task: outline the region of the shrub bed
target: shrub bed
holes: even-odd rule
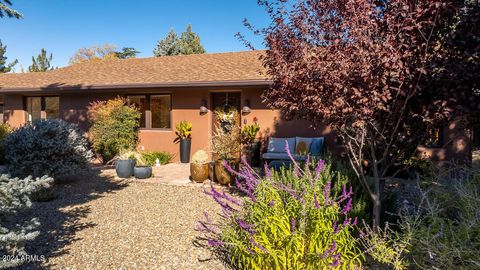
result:
[[[142,152],[141,154],[145,161],[146,165],[150,166],[154,166],[156,163],[157,158],[162,165],[170,163],[174,156],[174,154],[167,152],[162,151],[160,152],[156,152],[152,151],[154,152]]]
[[[24,177],[30,175],[34,177],[39,177],[45,175],[55,178],[73,175],[89,167],[89,162],[93,156],[89,148],[88,142],[83,133],[76,125],[57,119],[50,119],[46,120],[38,120],[20,127],[7,136],[4,142],[5,154],[5,158],[8,172],[13,176]]]

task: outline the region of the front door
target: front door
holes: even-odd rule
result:
[[[217,110],[221,110],[224,112],[230,112],[233,108],[237,113],[237,122],[240,126],[241,117],[240,113],[241,105],[241,92],[216,92],[212,94],[212,103],[211,101],[212,106],[211,108],[213,112],[214,112]],[[212,120],[212,136],[214,133],[216,128],[219,126],[218,119],[217,120],[215,114],[213,113]],[[214,159],[216,159],[216,155],[213,155]]]

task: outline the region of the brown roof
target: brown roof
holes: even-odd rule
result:
[[[46,72],[0,74],[0,91],[10,91],[53,89],[86,89],[150,87],[227,85],[262,85],[267,84],[265,71],[259,58],[263,51],[247,51],[243,52],[220,53],[191,55],[127,59],[123,60],[117,59],[98,61],[90,61]]]

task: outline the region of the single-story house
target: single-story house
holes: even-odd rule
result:
[[[17,127],[35,119],[60,118],[77,124],[84,129],[88,129],[88,123],[86,107],[92,101],[109,99],[119,96],[123,96],[140,107],[142,113],[139,149],[168,151],[175,154],[178,161],[179,146],[174,143],[175,135],[175,124],[183,119],[193,123],[192,144],[192,153],[198,150],[207,148],[213,127],[213,109],[226,104],[235,107],[240,112],[242,125],[251,124],[255,117],[261,128],[259,136],[263,138],[271,136],[279,137],[302,136],[324,136],[327,146],[334,152],[342,148],[336,144],[336,137],[328,127],[322,126],[316,129],[311,128],[308,122],[299,120],[291,121],[283,121],[279,111],[268,108],[262,103],[261,95],[271,84],[259,58],[261,51],[218,53],[194,55],[90,61],[45,72],[32,73],[0,74],[0,102],[3,109],[3,120],[12,126]],[[421,150],[440,159],[446,159],[451,154],[464,154],[470,149],[464,135],[458,136],[458,126],[452,126],[442,133],[442,144],[437,149],[425,148]],[[206,107],[209,111],[201,112],[200,107]]]

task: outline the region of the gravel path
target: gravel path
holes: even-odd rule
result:
[[[202,218],[204,210],[213,213],[219,210],[215,203],[203,193],[200,187],[182,187],[117,180],[107,175],[88,177],[68,185],[59,185],[59,197],[51,202],[36,203],[30,213],[38,217],[42,223],[41,234],[30,250],[30,254],[43,255],[47,258],[46,262],[28,265],[28,268],[68,269],[224,269],[220,262],[212,258],[208,251],[194,245],[194,240],[200,234],[194,230],[197,221]]]

